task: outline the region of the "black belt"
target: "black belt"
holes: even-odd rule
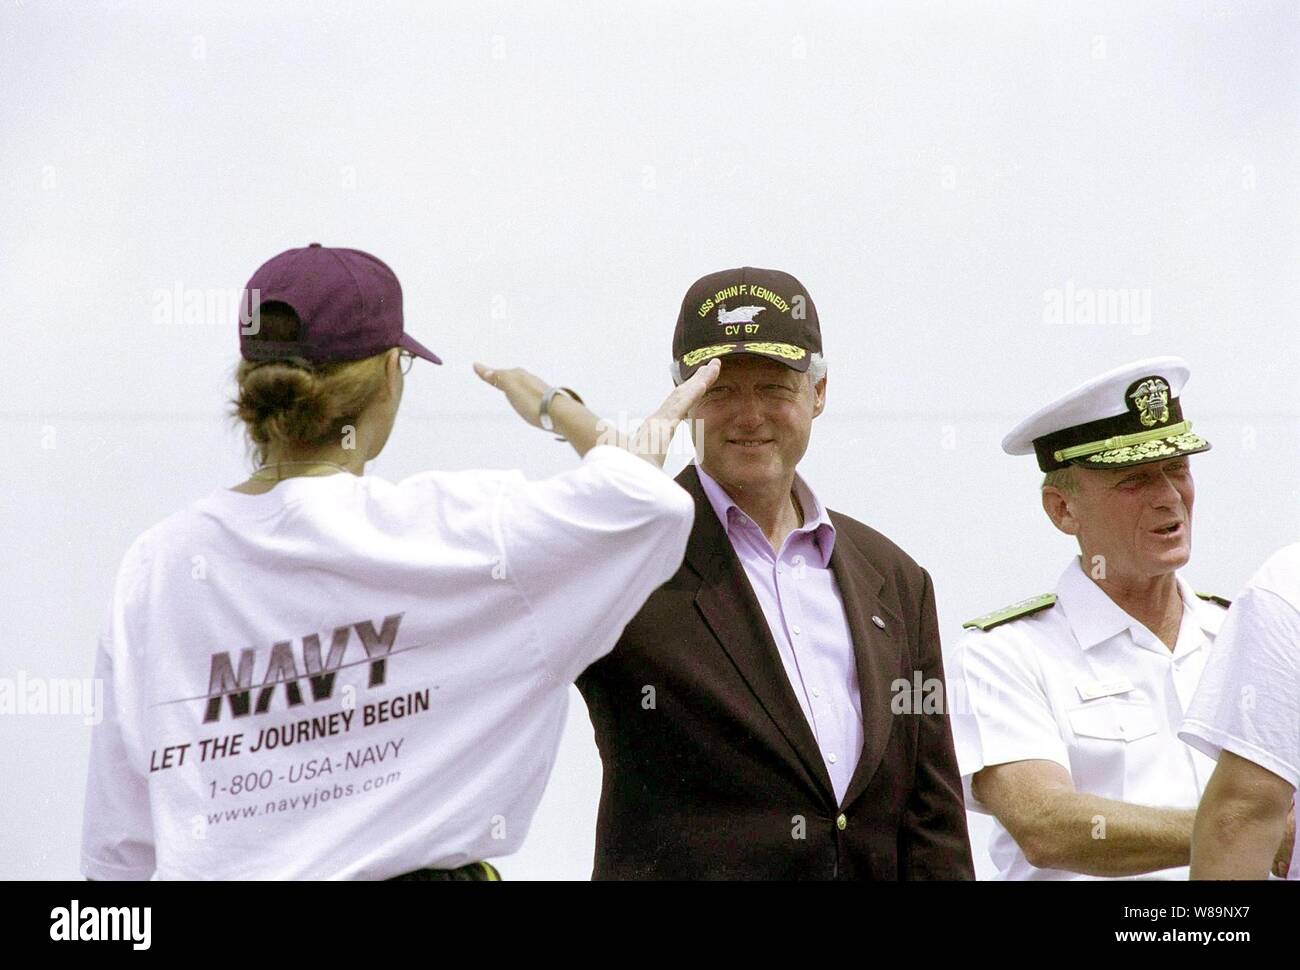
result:
[[[386,881],[502,881],[499,872],[489,863],[483,861],[473,863],[454,869],[440,869],[424,868],[411,871],[391,878]]]

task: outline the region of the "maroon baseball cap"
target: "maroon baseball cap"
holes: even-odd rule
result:
[[[802,284],[794,276],[778,270],[743,267],[709,274],[692,283],[683,300],[673,336],[672,353],[685,379],[710,359],[732,354],[755,354],[773,359],[796,371],[807,372],[811,362],[811,354],[823,352],[817,310]]]
[[[368,358],[396,346],[437,365],[442,360],[404,332],[401,286],[393,271],[380,259],[357,249],[324,247],[314,242],[303,248],[287,250],[267,261],[255,271],[242,293],[240,309],[240,344],[242,358],[254,361],[301,358],[313,363],[342,362]],[[272,303],[284,303],[294,311],[302,325],[298,341],[257,340],[260,307]]]

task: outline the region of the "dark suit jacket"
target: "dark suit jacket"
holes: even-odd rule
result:
[[[676,479],[696,500],[696,517],[683,565],[628,624],[615,650],[587,669],[577,682],[589,708],[604,769],[593,878],[636,879],[973,879],[960,779],[946,713],[922,713],[921,700],[945,704],[940,641],[929,574],[888,539],[855,520],[830,511],[837,534],[830,562],[847,612],[860,684],[865,735],[863,749],[842,805],[837,805],[826,767],[784,669],[760,605],[692,464]],[[911,688],[918,671],[922,683],[935,679],[919,696]],[[917,713],[893,713],[908,700]],[[898,679],[910,685],[901,693],[893,688]]]

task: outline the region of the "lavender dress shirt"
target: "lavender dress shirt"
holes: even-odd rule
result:
[[[793,488],[806,517],[803,525],[790,534],[776,552],[756,522],[738,506],[708,473],[697,464],[698,477],[736,552],[764,614],[790,684],[815,737],[833,785],[837,801],[842,802],[864,744],[861,700],[851,635],[839,588],[829,564],[836,531],[824,508],[803,479],[796,474]]]

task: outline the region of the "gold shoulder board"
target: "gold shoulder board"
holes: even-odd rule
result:
[[[962,624],[964,628],[971,628],[987,631],[1002,624],[1051,608],[1057,601],[1056,594],[1048,593],[1021,601],[993,612],[977,617]]]
[[[1231,608],[1231,601],[1223,597],[1213,594],[1201,592],[1196,592],[1195,595],[1200,599],[1216,603],[1226,609]]]

